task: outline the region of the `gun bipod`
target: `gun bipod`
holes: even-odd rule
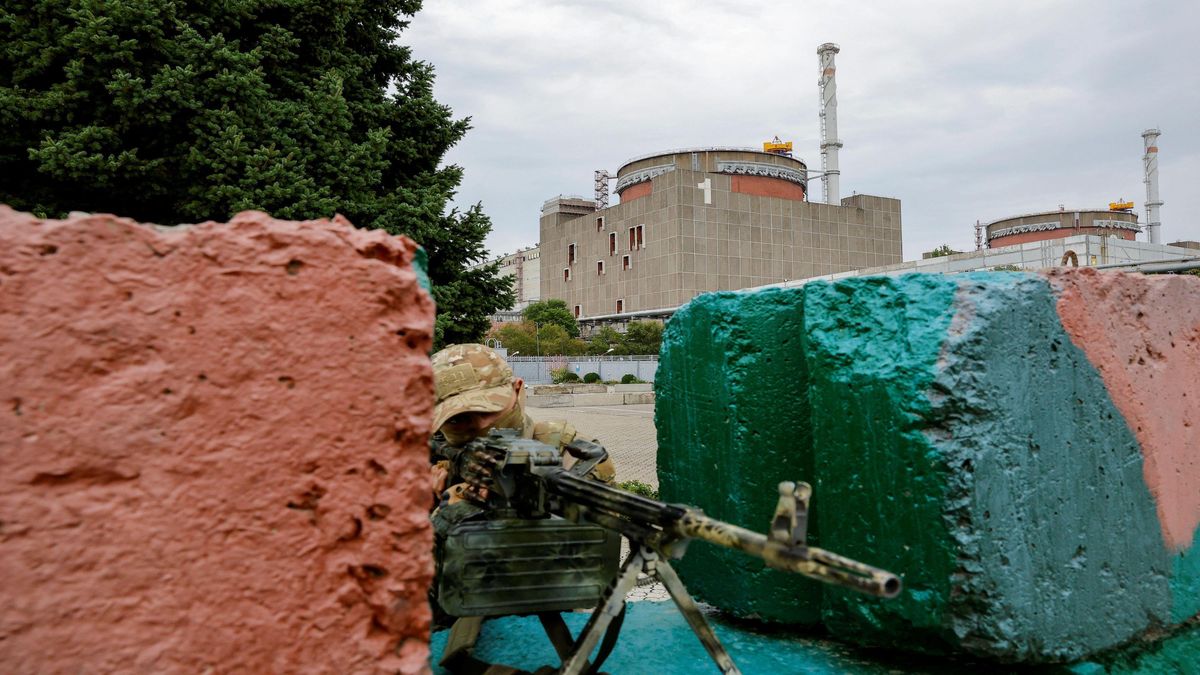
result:
[[[610,639],[615,642],[616,636],[614,630],[608,630],[612,621],[623,619],[626,603],[625,598],[635,585],[639,573],[644,573],[662,583],[697,637],[722,673],[741,674],[669,563],[650,548],[631,541],[631,552],[618,576],[606,591],[603,602],[595,610],[576,641],[570,655],[564,658],[561,670],[562,675],[579,675],[590,672],[587,657],[604,632],[606,644]],[[597,666],[608,654],[603,648],[597,661]]]

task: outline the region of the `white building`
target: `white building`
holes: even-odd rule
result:
[[[509,312],[520,312],[530,304],[540,299],[540,247],[535,245],[473,267],[474,270],[499,261],[499,277],[514,277],[513,287],[515,295],[515,302],[513,306],[505,309]]]

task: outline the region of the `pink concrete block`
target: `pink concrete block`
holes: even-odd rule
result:
[[[434,307],[411,267],[416,246],[405,238],[354,229],[345,219],[284,223],[260,213],[241,213],[230,222],[162,230],[105,214],[45,222],[0,206],[0,577],[0,661],[8,672],[397,672],[427,670],[429,617],[425,594],[431,575],[426,446],[433,391],[429,358]]]
[[[1190,276],[1114,274],[1085,270],[1077,272],[1055,272],[1047,275],[1058,295],[1058,311],[1065,329],[1100,374],[1113,401],[1142,446],[1144,479],[1154,496],[1166,548],[1179,552],[1192,548],[1200,521],[1200,280]]]

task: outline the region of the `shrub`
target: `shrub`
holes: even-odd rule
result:
[[[556,368],[550,370],[552,383],[556,384],[569,383],[577,383],[581,381],[580,376],[566,367]]]
[[[623,375],[620,381],[622,384],[626,384],[640,383],[644,382],[635,375],[631,373],[626,373],[628,374]]]
[[[653,499],[659,499],[659,492],[651,486],[640,481],[633,480],[617,483],[616,487],[623,490]]]
[[[600,374],[593,372],[588,372],[583,377],[583,383],[596,383],[600,382]]]

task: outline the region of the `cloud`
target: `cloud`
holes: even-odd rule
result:
[[[677,147],[723,145],[754,146],[775,135],[792,140],[810,167],[819,168],[816,46],[829,40],[841,44],[838,62],[842,189],[902,198],[906,258],[945,242],[964,249],[973,245],[973,223],[1040,209],[1100,207],[1121,196],[1143,203],[1140,132],[1153,125],[1162,127],[1160,166],[1164,239],[1200,239],[1200,105],[1200,47],[1192,35],[1200,20],[1200,4],[1173,2],[1118,3],[1069,0],[966,3],[936,0],[849,4],[830,0],[789,4],[761,1],[683,2],[489,0],[469,3],[428,3],[401,38],[419,58],[436,66],[435,96],[461,116],[471,115],[474,128],[446,159],[467,169],[458,203],[482,201],[495,226],[487,245],[496,255],[537,242],[539,206],[557,193],[591,195],[593,169],[615,169],[629,157]]]

